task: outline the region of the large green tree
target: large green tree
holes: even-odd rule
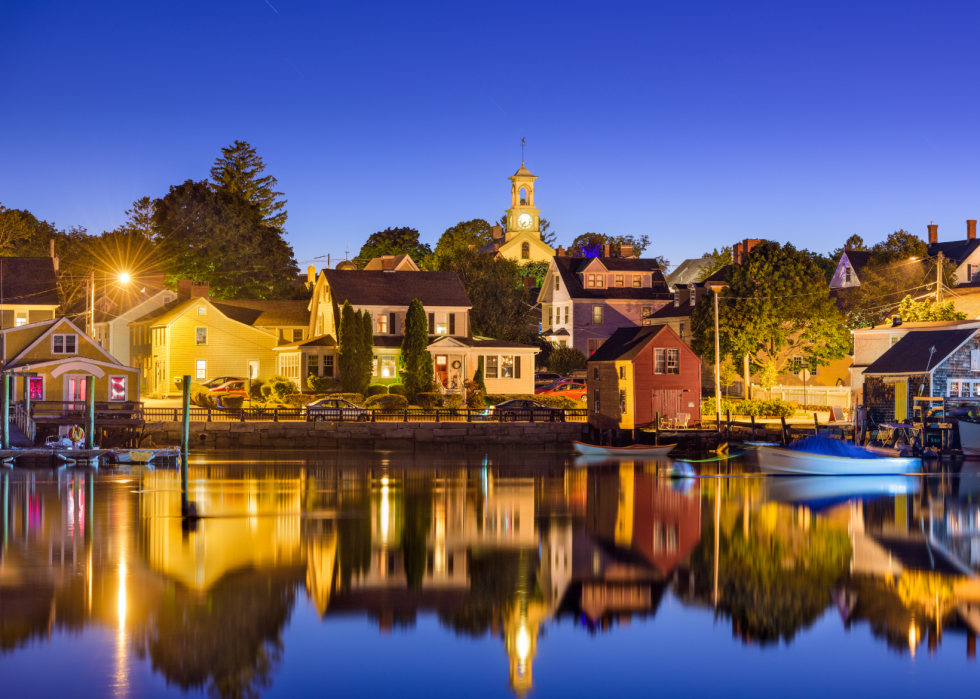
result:
[[[408,227],[390,228],[371,234],[358,253],[357,262],[362,267],[372,259],[385,255],[395,255],[408,254],[417,264],[422,265],[432,253],[430,245],[419,242],[419,233],[416,229]]]
[[[155,202],[154,222],[159,232],[159,253],[171,281],[182,279],[208,280],[213,295],[219,298],[257,298],[261,299],[290,297],[298,271],[291,248],[283,238],[281,230],[266,223],[259,206],[238,195],[203,182],[188,181],[170,188],[169,194]]]
[[[127,221],[120,229],[133,232],[143,235],[147,240],[154,240],[157,236],[157,230],[154,223],[155,203],[150,197],[143,197],[133,202],[132,209],[126,210]]]
[[[492,228],[486,220],[480,219],[475,219],[468,221],[463,221],[448,229],[440,236],[428,265],[429,269],[440,270],[449,269],[457,256],[468,251],[471,245],[477,251],[492,241]]]
[[[211,178],[217,188],[228,193],[240,196],[257,206],[266,225],[283,231],[288,215],[285,207],[287,200],[281,198],[284,193],[274,191],[278,183],[276,178],[270,175],[262,175],[266,167],[263,160],[249,143],[237,140],[231,145],[221,149],[222,155],[217,158],[211,169]]]
[[[9,209],[0,204],[0,255],[4,256],[11,255],[17,247],[27,243],[34,233],[34,226],[30,215],[15,209]]]
[[[427,348],[429,343],[428,330],[428,318],[423,305],[419,299],[413,299],[406,314],[405,329],[399,359],[402,368],[406,390],[410,397],[414,397],[417,393],[431,391],[434,379],[434,370],[432,357]]]
[[[707,259],[709,262],[700,272],[698,280],[702,281],[720,270],[724,267],[733,263],[733,254],[731,246],[727,246],[720,249],[716,248],[702,256],[702,259]]]
[[[372,315],[369,310],[364,310],[361,319],[362,328],[361,332],[359,352],[359,362],[361,366],[362,379],[361,384],[361,393],[367,396],[367,390],[372,380],[374,369],[373,320]]]
[[[601,233],[587,232],[576,237],[568,248],[568,255],[575,257],[596,257],[601,256],[604,244],[610,245],[612,254],[619,254],[622,245],[633,245],[633,256],[638,257],[649,247],[650,241],[648,235],[635,236],[629,235],[613,236]]]
[[[360,362],[361,356],[361,343],[363,327],[359,312],[355,312],[349,301],[345,301],[341,311],[341,318],[338,330],[338,365],[339,377],[343,391],[349,393],[359,393],[363,390],[364,377],[363,366]]]
[[[719,293],[719,334],[722,356],[748,357],[757,366],[773,365],[780,370],[793,355],[802,356],[808,365],[826,366],[830,361],[843,357],[849,349],[849,332],[843,317],[829,295],[823,271],[808,252],[798,250],[790,244],[763,241],[756,246],[746,260],[730,267],[727,276],[728,287]],[[714,296],[710,293],[692,314],[693,348],[706,362],[714,363]]]

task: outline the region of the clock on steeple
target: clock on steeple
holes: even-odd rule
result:
[[[523,162],[521,168],[509,179],[512,183],[512,205],[507,211],[506,241],[508,242],[520,233],[527,233],[540,240],[539,217],[539,209],[534,206],[534,182],[537,178],[526,168]]]

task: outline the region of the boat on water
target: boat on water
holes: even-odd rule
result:
[[[774,475],[807,475],[828,476],[851,475],[869,476],[874,475],[892,475],[914,473],[921,470],[921,460],[917,458],[887,457],[848,443],[824,437],[809,437],[795,442],[788,447],[763,446],[758,449],[759,466],[763,473]]]
[[[829,506],[854,498],[905,495],[919,493],[919,478],[914,476],[900,475],[873,475],[842,478],[827,476],[788,477],[769,480],[767,488],[768,499],[772,501],[797,504],[823,504]]]
[[[678,445],[675,444],[658,446],[644,445],[634,445],[626,447],[605,447],[592,445],[577,441],[573,441],[573,447],[577,453],[586,456],[621,456],[629,458],[665,456]]]
[[[959,419],[958,426],[961,447],[964,457],[980,457],[980,423]]]
[[[118,449],[113,451],[110,457],[114,462],[120,464],[147,463],[155,459],[159,460],[175,458],[180,455],[180,450],[176,447],[169,448],[149,449]]]

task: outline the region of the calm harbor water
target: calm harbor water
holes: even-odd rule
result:
[[[679,481],[657,475],[665,461],[601,463],[578,469],[572,457],[537,454],[402,455],[369,453],[252,452],[194,455],[189,474],[191,497],[208,517],[190,528],[180,520],[180,479],[177,469],[64,470],[6,469],[0,473],[0,685],[4,696],[462,696],[749,696],[912,695],[963,692],[977,683],[976,634],[980,626],[980,462],[954,465],[941,474],[884,478],[764,478],[748,458],[698,464],[702,479]]]

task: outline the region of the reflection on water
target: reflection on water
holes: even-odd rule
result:
[[[112,657],[99,656],[112,694],[128,694],[138,668],[147,665],[166,687],[224,697],[261,696],[285,673],[286,630],[296,615],[316,615],[322,635],[349,619],[376,626],[380,634],[420,634],[419,617],[433,616],[444,634],[493,642],[482,662],[498,668],[514,696],[536,690],[535,664],[574,671],[575,658],[543,652],[548,633],[604,637],[657,618],[665,604],[679,607],[659,633],[669,635],[707,615],[732,630],[728,649],[789,644],[824,619],[841,633],[864,628],[876,641],[868,652],[895,651],[909,663],[924,649],[974,658],[980,617],[980,471],[972,463],[942,475],[874,478],[759,478],[746,463],[708,464],[700,479],[670,480],[656,461],[611,463],[576,470],[562,457],[425,457],[354,454],[287,461],[196,458],[188,473],[192,499],[207,517],[192,525],[180,519],[180,477],[176,470],[58,471],[5,470],[2,479],[0,583],[0,673],[14,679],[19,654],[48,648],[61,635],[82,644],[89,630],[112,635]],[[324,681],[317,667],[291,668],[310,692]],[[593,644],[588,653],[603,655],[606,646]],[[636,643],[665,643],[663,634]],[[404,677],[388,689],[404,690]]]

